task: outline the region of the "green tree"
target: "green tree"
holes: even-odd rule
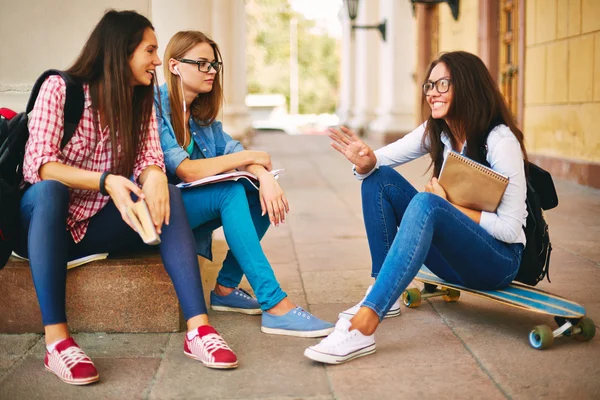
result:
[[[294,16],[298,22],[299,105],[299,113],[331,113],[335,111],[338,95],[339,67],[339,44],[336,39],[316,30],[314,21],[308,20],[301,14],[294,12],[287,0],[246,0],[247,24],[247,68],[248,92],[252,94],[283,94],[290,105],[290,21]]]

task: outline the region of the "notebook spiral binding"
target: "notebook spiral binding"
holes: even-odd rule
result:
[[[450,151],[448,156],[453,157],[462,162],[488,175],[489,175],[502,182],[508,183],[509,179],[505,176],[497,172],[492,169],[458,153],[454,151]]]

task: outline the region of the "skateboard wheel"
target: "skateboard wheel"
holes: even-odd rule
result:
[[[582,330],[572,336],[577,340],[582,341],[589,341],[595,336],[596,328],[593,321],[587,317],[583,317],[576,326]]]
[[[443,300],[447,302],[457,302],[460,296],[460,291],[453,289],[448,288],[444,288],[447,292],[447,294],[442,296]]]
[[[402,296],[402,300],[405,306],[410,308],[414,308],[418,307],[421,303],[421,294],[419,290],[415,288],[410,288],[403,292]]]
[[[531,346],[535,349],[542,350],[551,347],[553,343],[554,339],[553,331],[549,326],[543,325],[539,325],[532,330],[529,335],[529,341]]]

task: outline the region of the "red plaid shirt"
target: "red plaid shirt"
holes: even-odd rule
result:
[[[64,132],[63,126],[64,122],[63,117],[67,84],[58,76],[51,76],[42,85],[34,107],[29,117],[29,125],[30,136],[26,145],[24,161],[24,180],[32,184],[42,181],[39,175],[40,167],[49,162],[56,162],[89,171],[102,172],[110,170],[112,154],[109,129],[99,130],[99,138],[94,127],[89,86],[84,84],[85,101],[83,114],[72,138],[61,152],[60,145]],[[69,212],[67,226],[76,243],[82,240],[86,233],[90,218],[103,208],[109,201],[110,197],[102,195],[97,191],[70,189]],[[153,111],[146,142],[142,143],[135,162],[134,177],[136,182],[144,169],[151,165],[156,165],[164,171],[164,160],[159,139],[155,114]]]

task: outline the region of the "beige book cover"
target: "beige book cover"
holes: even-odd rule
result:
[[[449,201],[457,205],[471,209],[480,211],[495,212],[501,200],[509,181],[507,177],[495,171],[488,167],[474,161],[453,151],[450,151],[443,165],[440,173],[439,182],[446,192]]]
[[[144,200],[140,200],[127,208],[127,214],[139,235],[146,244],[153,245],[160,244],[161,240],[157,233],[149,211],[147,205]]]

